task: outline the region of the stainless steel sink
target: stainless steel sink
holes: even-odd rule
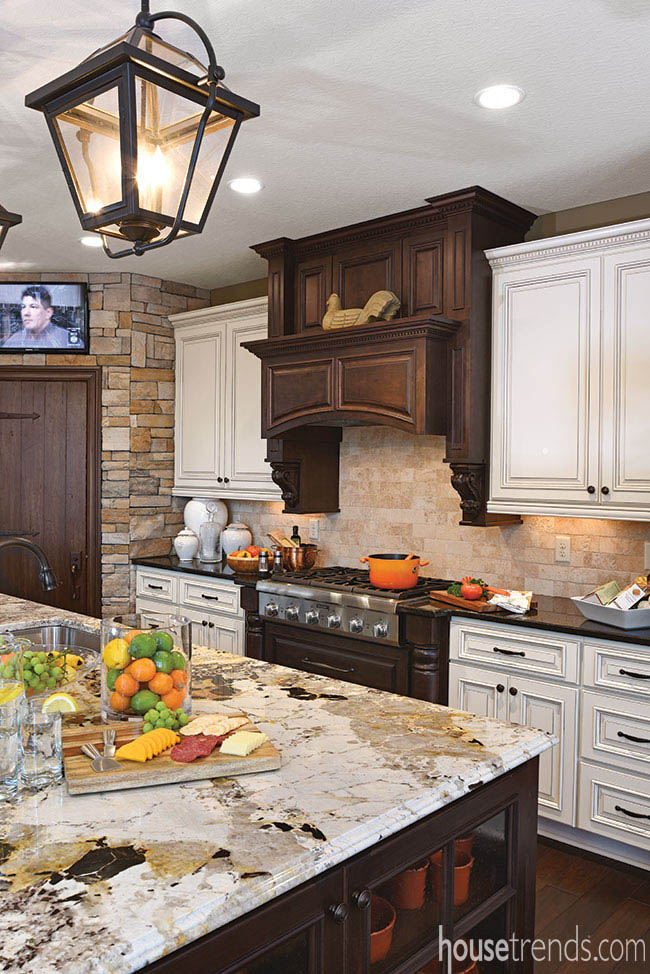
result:
[[[48,624],[50,625],[36,626],[14,630],[15,635],[25,637],[36,643],[41,643],[53,650],[59,650],[64,646],[71,648],[79,647],[86,648],[98,653],[100,649],[100,632],[88,632],[80,628],[70,625],[64,625]]]

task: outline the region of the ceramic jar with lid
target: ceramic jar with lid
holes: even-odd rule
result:
[[[193,531],[195,535],[199,536],[201,524],[208,520],[208,505],[212,505],[215,513],[214,520],[222,531],[228,521],[228,509],[226,505],[223,501],[217,499],[206,497],[194,497],[184,506],[184,522],[186,527]]]
[[[186,527],[180,531],[174,540],[173,545],[179,560],[184,561],[191,561],[196,555],[199,548],[199,540],[195,533],[190,528]]]
[[[231,554],[235,551],[247,548],[252,542],[252,534],[248,526],[241,522],[231,522],[225,529],[222,534],[222,548],[224,556]]]

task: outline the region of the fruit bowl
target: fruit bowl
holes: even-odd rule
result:
[[[22,652],[23,677],[25,684],[26,697],[46,696],[58,691],[66,691],[76,682],[98,664],[100,657],[97,651],[81,645],[70,646],[58,644],[56,648],[21,637],[16,633],[15,644]],[[12,666],[12,643],[10,639],[4,647],[0,646],[0,676],[8,676],[6,670]]]
[[[154,618],[145,612],[102,620],[101,705],[102,717],[105,721],[146,720],[146,715],[164,705],[166,711],[176,713],[181,707],[189,716],[191,704],[191,623],[186,617],[156,613]]]
[[[259,557],[254,557],[246,558],[232,554],[227,554],[227,565],[234,571],[240,573],[257,573],[259,568]]]

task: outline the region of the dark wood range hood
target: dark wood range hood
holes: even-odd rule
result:
[[[491,275],[484,249],[521,241],[535,215],[479,187],[427,200],[427,206],[297,240],[282,238],[252,248],[269,261],[269,339],[245,344],[262,362],[262,435],[268,439],[268,457],[288,513],[326,513],[338,510],[339,448],[342,427],[349,425],[387,425],[417,434],[445,434],[452,482],[461,497],[462,524],[486,525],[513,522],[514,516],[486,514],[485,505],[489,448]],[[343,307],[362,307],[373,292],[386,288],[401,298],[401,317],[389,322],[325,331],[320,325],[329,293],[337,292]]]

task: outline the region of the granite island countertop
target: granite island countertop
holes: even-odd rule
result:
[[[403,697],[244,658],[197,648],[192,660],[195,711],[232,706],[246,711],[283,753],[280,771],[226,779],[71,797],[62,784],[0,809],[0,970],[67,974],[131,972],[222,926],[400,830],[548,749],[554,741],[544,733]],[[47,620],[69,620],[96,629],[98,621],[0,595],[0,630]]]

